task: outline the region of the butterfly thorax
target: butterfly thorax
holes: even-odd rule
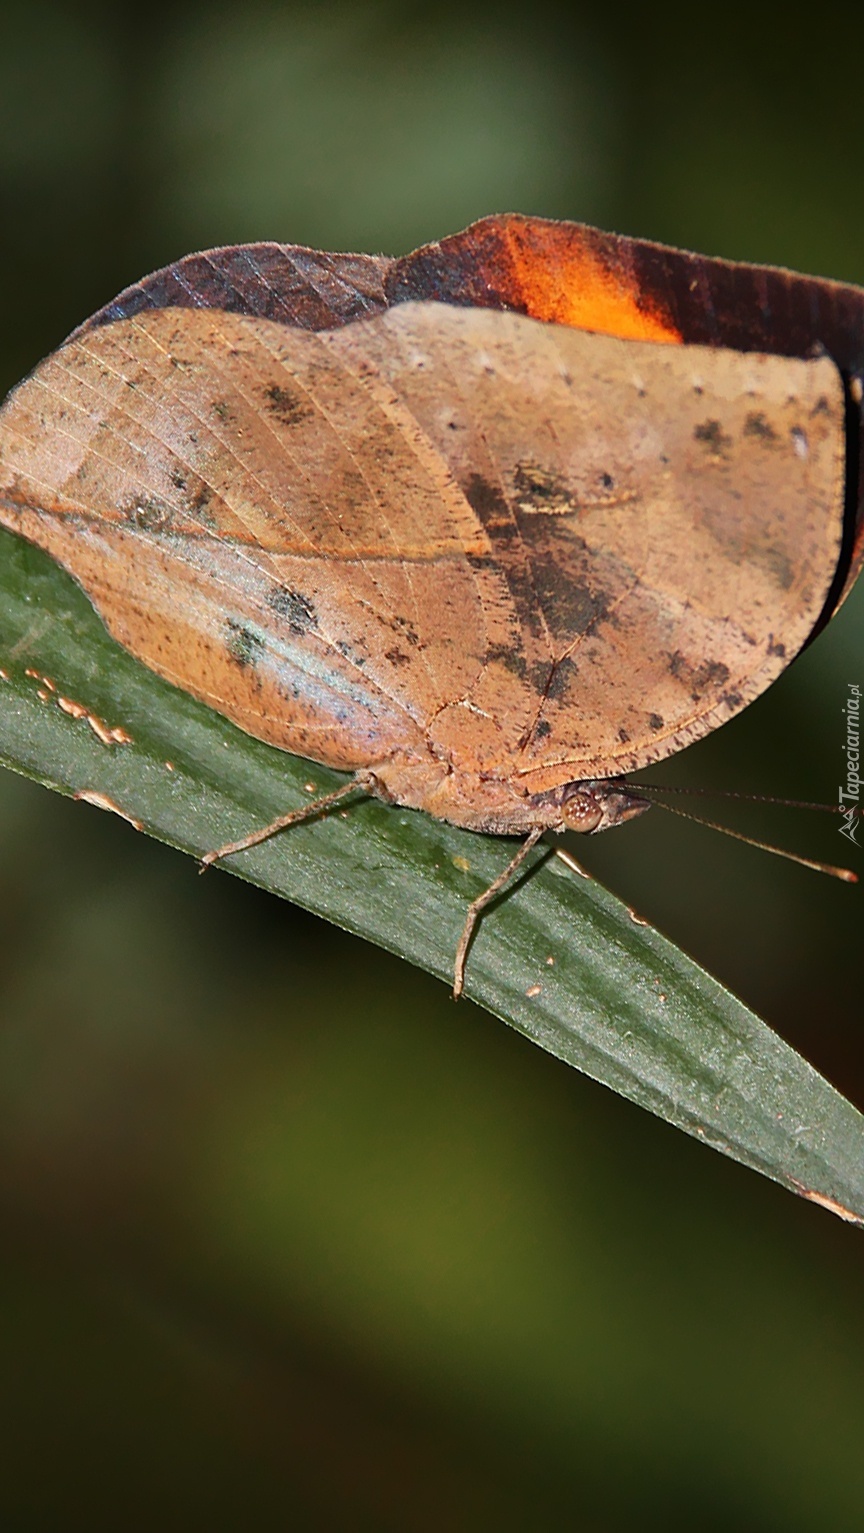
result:
[[[357,776],[370,792],[386,801],[423,810],[460,827],[489,834],[511,835],[528,833],[538,827],[553,830],[570,829],[584,833],[594,833],[623,823],[650,808],[647,800],[633,793],[617,779],[572,781],[535,795],[528,794],[517,776],[506,777],[467,771],[430,759],[428,765],[417,760],[395,758]]]

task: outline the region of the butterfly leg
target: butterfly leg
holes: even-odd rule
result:
[[[466,959],[479,917],[484,908],[506,887],[544,833],[544,826],[533,829],[504,870],[482,894],[470,904],[455,956],[453,998],[457,1000],[463,991]]]
[[[200,872],[222,859],[255,846],[286,829],[323,812],[357,790],[364,787],[363,774],[357,774],[352,780],[335,791],[280,817],[265,827],[242,838],[205,854],[201,859]]]

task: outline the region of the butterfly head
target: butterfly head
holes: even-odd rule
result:
[[[564,828],[586,834],[599,832],[621,824],[641,814],[651,806],[647,799],[631,792],[625,785],[611,779],[574,782],[564,787],[561,803],[561,815]]]

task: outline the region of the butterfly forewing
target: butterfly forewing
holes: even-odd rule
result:
[[[814,627],[837,564],[843,522],[843,389],[834,363],[618,340],[501,312],[411,302],[320,334],[218,310],[155,310],[81,333],[15,392],[0,416],[0,520],[47,549],[77,577],[115,636],[152,668],[270,742],[341,768],[371,765],[398,755],[423,773],[431,755],[459,772],[516,778],[526,792],[637,768],[708,732],[756,696],[783,669]]]

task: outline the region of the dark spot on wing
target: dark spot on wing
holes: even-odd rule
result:
[[[314,413],[303,399],[294,392],[284,386],[273,384],[264,390],[265,397],[268,402],[268,408],[284,425],[297,425]]]
[[[493,541],[510,540],[516,537],[517,533],[510,506],[500,490],[488,482],[480,473],[471,473],[462,487],[468,503],[477,515],[483,527]]]
[[[695,426],[693,435],[695,440],[701,443],[713,454],[717,456],[725,456],[732,444],[731,438],[724,433],[720,422],[715,419],[709,419]]]
[[[194,472],[174,469],[171,474],[171,482],[180,493],[186,508],[206,525],[211,527],[216,525],[215,519],[207,511],[213,493],[209,485]]]
[[[721,702],[731,710],[738,709],[741,705],[743,700],[740,693],[734,690],[726,693],[721,697]]]
[[[545,530],[546,518],[522,512],[522,520],[517,523],[516,514],[499,488],[491,484],[479,473],[468,474],[462,488],[467,500],[477,515],[493,546],[493,555],[469,556],[472,568],[491,568],[504,575],[518,621],[522,631],[538,638],[544,633],[542,602],[536,579],[536,550],[541,547],[545,553],[550,544]]]
[[[777,656],[782,658],[786,658],[786,647],[783,642],[775,641],[773,634],[770,634],[767,649],[767,654]]]
[[[651,730],[656,732],[664,728],[664,719],[658,713],[652,712],[648,714],[648,724]]]
[[[603,589],[575,579],[568,575],[562,564],[558,550],[553,546],[546,552],[537,551],[531,560],[534,588],[552,633],[565,636],[568,642],[596,627],[608,614],[613,603],[608,592]]]
[[[577,509],[572,495],[565,481],[558,476],[534,463],[526,461],[517,465],[513,480],[515,499],[521,511],[529,513],[535,512],[559,514]]]
[[[190,486],[190,508],[207,526],[216,526],[216,519],[208,510],[212,497],[213,492],[203,479],[195,484],[194,488]]]
[[[410,663],[410,656],[395,647],[385,653],[385,658],[393,665],[398,667]]]
[[[530,666],[526,666],[527,679],[531,688],[537,693],[540,698],[545,698],[548,694],[550,678],[554,671],[554,666],[547,661],[538,660],[533,662]]]
[[[546,719],[540,719],[534,731],[535,738],[542,739],[551,734],[551,725]]]
[[[761,439],[767,443],[777,441],[777,434],[762,411],[749,412],[746,418],[743,430],[744,435]]]
[[[221,422],[228,422],[234,418],[228,404],[222,400],[218,400],[213,403],[212,410]]]
[[[411,646],[422,648],[426,646],[421,645],[419,637],[410,620],[402,616],[397,616],[393,618],[391,626],[393,630],[401,633],[404,638]]]
[[[484,658],[484,664],[499,662],[512,674],[521,679],[525,679],[527,672],[527,664],[522,648],[515,643],[511,645],[499,644],[488,646]],[[544,679],[546,673],[544,669]]]
[[[317,625],[317,614],[313,603],[300,593],[285,587],[275,587],[267,598],[270,608],[287,619],[290,631],[296,634],[303,634],[315,629]]]
[[[697,664],[687,660],[680,651],[670,653],[668,666],[670,674],[687,687],[693,700],[697,702],[707,688],[723,686],[729,679],[729,669],[723,662],[707,660]]]
[[[618,735],[619,741],[623,744],[630,742],[631,737],[629,733],[625,728],[621,727],[618,731]]]
[[[789,558],[778,548],[767,549],[759,556],[759,561],[775,578],[780,587],[784,590],[790,590],[794,580],[794,570]]]
[[[227,633],[226,647],[231,658],[241,669],[255,669],[264,648],[262,639],[246,626],[230,619],[226,623]]]
[[[168,504],[157,497],[142,497],[134,498],[123,510],[131,522],[139,529],[146,532],[162,532],[170,529],[174,516],[172,509]]]
[[[550,678],[545,687],[546,698],[551,701],[561,701],[565,698],[573,680],[578,674],[578,667],[572,659],[566,657],[555,664]]]
[[[364,667],[367,663],[367,657],[363,655],[353,646],[347,640],[339,640],[336,644],[337,650],[348,660],[353,664],[360,668]]]

